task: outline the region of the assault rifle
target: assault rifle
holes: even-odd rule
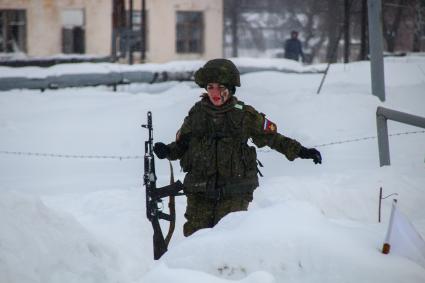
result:
[[[156,187],[155,161],[153,151],[153,137],[152,114],[149,110],[147,114],[147,124],[141,126],[149,130],[149,139],[145,143],[144,168],[144,185],[146,188],[146,211],[148,220],[151,222],[154,232],[153,237],[153,243],[154,259],[157,260],[166,252],[175,227],[175,196],[182,195],[181,190],[183,190],[183,185],[180,181],[174,182],[173,169],[170,161],[170,166],[171,174],[170,185],[159,188]],[[169,230],[166,237],[164,237],[158,220],[162,219],[170,222]],[[166,197],[169,197],[169,214],[162,212],[163,204],[162,198]]]

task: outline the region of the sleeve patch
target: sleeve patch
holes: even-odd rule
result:
[[[276,124],[264,117],[264,123],[263,128],[264,132],[269,133],[275,133],[277,132],[277,128]]]

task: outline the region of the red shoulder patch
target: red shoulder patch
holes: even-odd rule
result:
[[[264,121],[263,130],[267,133],[275,133],[277,132],[277,128],[276,124],[264,117]]]

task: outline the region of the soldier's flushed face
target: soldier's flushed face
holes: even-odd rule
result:
[[[207,90],[209,99],[212,104],[216,106],[222,106],[230,97],[230,93],[226,86],[222,85],[218,83],[208,83],[206,90]]]

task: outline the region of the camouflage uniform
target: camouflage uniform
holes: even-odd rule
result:
[[[249,204],[252,200],[254,191],[258,186],[256,148],[247,144],[249,139],[259,148],[267,146],[283,154],[291,161],[298,157],[313,159],[315,163],[321,163],[320,153],[315,149],[304,148],[300,143],[277,132],[277,126],[267,119],[264,114],[257,112],[252,106],[246,105],[232,96],[220,106],[215,106],[206,95],[191,108],[176,136],[176,141],[168,145],[161,143],[155,143],[154,150],[158,157],[173,160],[180,159],[180,164],[186,175],[184,181],[185,192],[187,196],[187,206],[185,216],[187,220],[184,226],[184,235],[188,236],[200,229],[214,226],[221,218],[231,212],[247,210]],[[209,83],[218,83],[226,87],[232,95],[236,92],[236,86],[240,86],[240,75],[236,67],[231,61],[224,59],[215,59],[209,61],[195,73],[195,82],[202,88],[207,88]]]
[[[212,227],[223,217],[230,212],[247,210],[249,203],[252,199],[253,192],[258,186],[256,148],[247,144],[249,138],[258,147],[268,146],[282,153],[291,161],[297,157],[301,147],[300,143],[278,133],[276,125],[267,119],[264,114],[259,113],[251,106],[245,104],[233,96],[223,105],[217,108],[205,97],[193,106],[177,134],[176,141],[168,145],[170,150],[168,158],[172,160],[180,159],[180,164],[184,172],[187,172],[184,181],[185,192],[187,196],[187,208],[185,216],[188,222],[184,225],[185,237],[202,228]]]

